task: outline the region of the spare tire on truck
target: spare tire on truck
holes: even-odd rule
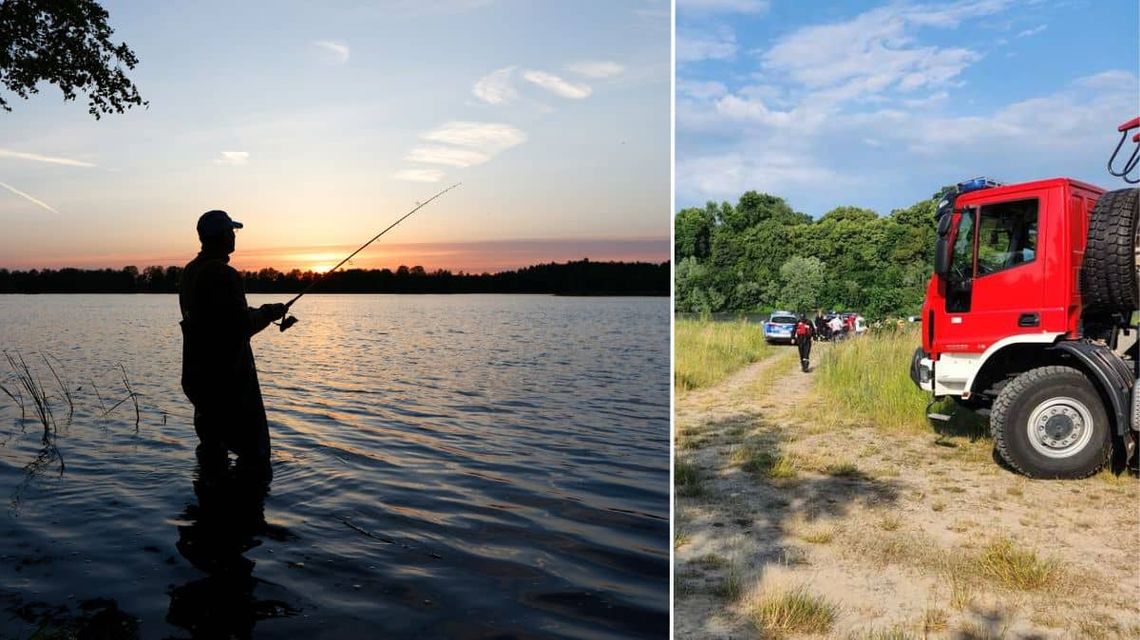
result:
[[[1097,202],[1089,220],[1087,241],[1081,273],[1080,284],[1084,307],[1089,311],[1103,313],[1119,313],[1129,315],[1138,308],[1137,254],[1140,208],[1140,189],[1133,188],[1107,192]]]

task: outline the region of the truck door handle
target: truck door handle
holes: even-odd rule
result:
[[[1038,313],[1034,312],[1035,313],[1022,313],[1018,319],[1018,327],[1036,327],[1040,325],[1040,318]]]

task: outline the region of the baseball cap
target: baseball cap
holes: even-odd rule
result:
[[[224,234],[227,230],[243,228],[243,224],[239,222],[232,220],[226,212],[221,210],[211,210],[201,215],[197,223],[197,231],[200,239],[218,236]]]

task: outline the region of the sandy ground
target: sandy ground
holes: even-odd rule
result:
[[[820,637],[853,638],[1140,638],[1140,483],[1134,477],[1103,474],[1081,481],[1030,481],[994,464],[990,441],[923,433],[893,433],[853,421],[841,425],[813,419],[823,404],[791,349],[749,366],[713,388],[682,394],[677,399],[677,463],[695,466],[701,481],[678,490],[675,526],[675,629],[677,638]],[[796,587],[832,603],[835,615],[829,631],[814,635],[781,631],[756,619],[757,602]],[[1029,552],[1051,569],[1043,584],[1019,588],[1000,578],[1001,569],[978,559],[1004,541],[1015,551]],[[790,462],[791,474],[765,472],[775,456]]]

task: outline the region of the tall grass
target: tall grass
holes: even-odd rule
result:
[[[710,386],[722,380],[738,369],[767,355],[769,348],[764,339],[762,325],[742,321],[722,322],[707,320],[677,319],[675,327],[675,388],[680,391]]]
[[[817,384],[838,411],[856,417],[868,419],[881,427],[898,430],[928,430],[924,409],[931,397],[916,387],[908,376],[911,358],[921,339],[916,329],[896,331],[889,331],[861,337],[820,349],[820,364],[817,371]]]
[[[772,636],[779,636],[790,633],[803,634],[825,634],[830,631],[838,614],[838,607],[826,599],[810,592],[805,587],[801,586],[790,590],[762,595],[757,601],[747,604],[746,607],[755,625]]]

